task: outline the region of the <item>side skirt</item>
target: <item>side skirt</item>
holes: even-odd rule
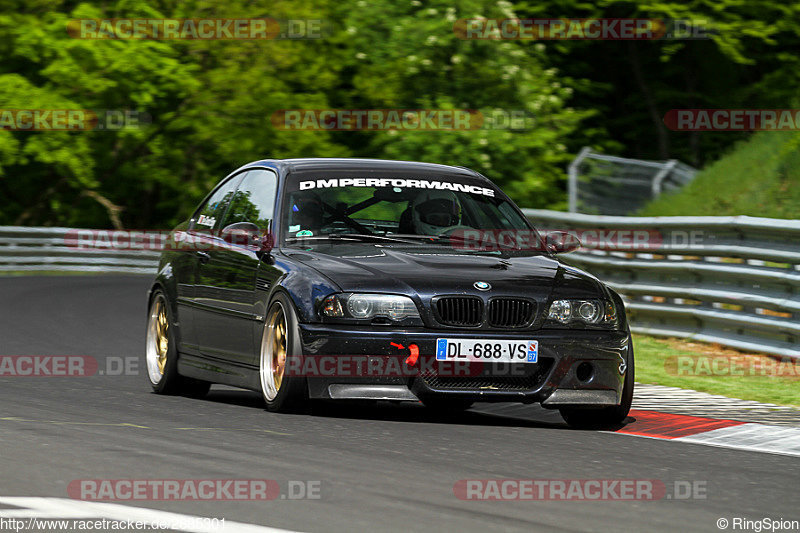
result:
[[[184,376],[220,384],[233,386],[260,392],[261,388],[258,368],[238,365],[189,354],[180,354],[177,367],[179,374]]]

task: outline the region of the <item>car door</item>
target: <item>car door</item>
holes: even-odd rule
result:
[[[201,264],[211,258],[208,252],[215,242],[213,235],[218,232],[229,203],[243,175],[238,174],[222,182],[204,201],[194,214],[179,245],[182,253],[186,255],[181,261],[184,266],[179,274],[178,285],[178,313],[181,324],[181,338],[179,351],[183,353],[199,353],[199,341],[195,324],[198,317],[197,306],[197,286],[198,274]]]
[[[264,169],[252,169],[245,174],[230,201],[222,223],[220,234],[215,236],[218,245],[208,251],[209,259],[199,266],[197,287],[198,317],[196,324],[201,353],[209,358],[220,359],[237,364],[255,365],[255,342],[253,336],[254,323],[264,319],[256,314],[255,295],[257,278],[273,277],[269,268],[259,271],[260,255],[257,248],[239,239],[229,242],[225,237],[226,229],[234,225],[238,227],[250,225],[256,227],[258,235],[264,235],[270,230],[274,211],[277,187],[277,176],[273,171]]]

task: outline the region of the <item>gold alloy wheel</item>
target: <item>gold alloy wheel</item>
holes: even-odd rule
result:
[[[284,374],[286,358],[286,322],[282,307],[278,307],[273,313],[270,321],[272,340],[271,346],[272,348],[271,352],[273,381],[276,391],[280,389]]]
[[[156,323],[155,325],[157,366],[160,374],[163,375],[165,370],[167,358],[168,345],[168,330],[169,326],[166,313],[166,310],[163,299],[159,298],[156,302],[156,308],[154,312],[156,316]]]
[[[169,330],[170,326],[167,311],[167,304],[164,295],[160,293],[154,297],[151,305],[148,319],[146,349],[146,361],[148,377],[154,386],[159,384],[166,375],[169,346]]]
[[[262,388],[265,398],[269,401],[274,400],[278,393],[284,380],[287,355],[287,326],[285,313],[282,305],[277,303],[269,315],[266,323],[262,340],[260,373]]]

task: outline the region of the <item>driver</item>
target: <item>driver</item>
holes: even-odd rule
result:
[[[442,235],[461,226],[462,208],[455,193],[451,191],[437,190],[429,190],[418,195],[414,200],[412,206],[412,223],[416,233],[422,235]]]
[[[320,197],[316,193],[310,192],[306,192],[294,199],[291,206],[291,224],[299,226],[298,230],[308,230],[317,231],[323,226],[324,214],[323,203]]]

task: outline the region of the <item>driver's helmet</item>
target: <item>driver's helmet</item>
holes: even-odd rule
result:
[[[316,193],[310,192],[305,192],[294,197],[290,207],[291,212],[290,217],[290,226],[299,226],[296,230],[319,230],[322,226],[324,215],[323,203],[320,197]]]
[[[460,226],[462,213],[461,205],[455,193],[451,191],[437,190],[429,190],[421,193],[412,202],[412,224],[417,234],[426,235],[441,235],[454,228]]]

